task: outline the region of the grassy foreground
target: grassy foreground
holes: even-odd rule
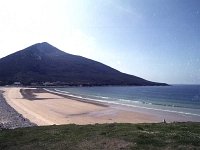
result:
[[[105,124],[87,125],[83,126],[79,125],[70,125],[52,126],[36,127],[19,129],[11,130],[6,130],[0,131],[0,150],[7,149],[25,149],[23,150],[32,149],[74,149],[81,150],[88,149],[94,150],[97,149],[108,149],[112,150],[117,149],[177,149],[200,149],[200,123],[177,123],[165,124],[159,123],[161,124]]]

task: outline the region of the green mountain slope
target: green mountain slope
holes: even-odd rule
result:
[[[79,56],[72,55],[64,52],[49,44],[45,42],[36,44],[1,59],[0,60],[0,83],[4,85],[11,84],[15,82],[20,82],[25,85],[29,85],[33,83],[41,84],[45,82],[56,82],[57,85],[61,84],[68,85],[130,85],[165,85],[167,84],[151,82],[138,77],[122,73],[110,67],[98,62]]]

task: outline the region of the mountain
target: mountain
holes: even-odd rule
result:
[[[28,85],[32,84],[36,85],[40,85],[46,82],[56,85],[86,85],[90,86],[95,85],[136,85],[140,86],[145,85],[167,85],[162,83],[151,82],[135,76],[126,74],[112,68],[101,63],[79,56],[68,54],[45,42],[43,43],[39,43],[26,48],[1,59],[0,60],[0,85],[9,85],[15,82],[19,82],[24,85]]]

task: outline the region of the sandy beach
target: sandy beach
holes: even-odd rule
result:
[[[5,98],[8,104],[24,117],[28,119],[33,123],[40,125],[50,125],[57,124],[55,125],[66,124],[79,124],[84,125],[84,124],[107,123],[115,123],[113,122],[122,123],[141,123],[162,122],[163,116],[165,116],[167,120],[172,121],[193,121],[189,118],[179,114],[162,112],[156,111],[152,111],[136,108],[132,108],[114,105],[104,104],[99,103],[95,102],[88,102],[77,100],[71,99],[64,96],[46,91],[42,89],[38,90],[39,89],[18,88],[14,87],[12,88],[8,88],[3,88]]]
[[[123,110],[109,106],[102,105],[83,102],[74,100],[60,96],[44,91],[40,93],[34,93],[35,98],[27,99],[23,97],[20,91],[20,88],[4,88],[4,96],[9,105],[11,106],[26,118],[32,122],[38,125],[69,124],[73,123],[76,124],[84,124],[107,123],[117,122],[122,123],[129,123],[150,122],[154,122],[158,121],[154,116],[147,114]]]

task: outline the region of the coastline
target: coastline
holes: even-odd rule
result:
[[[179,109],[178,107],[175,109],[168,109],[160,107],[156,108],[149,107],[145,106],[132,105],[120,103],[118,103],[110,101],[104,101],[96,99],[86,98],[81,97],[69,94],[59,90],[53,89],[49,90],[44,88],[44,90],[54,94],[63,95],[70,99],[79,100],[83,102],[90,102],[92,101],[94,103],[107,105],[113,108],[115,108],[121,110],[126,110],[136,113],[138,112],[144,115],[149,114],[153,116],[153,118],[157,121],[153,123],[161,122],[164,120],[170,123],[171,122],[200,122],[200,115],[198,114],[192,113],[184,108]],[[141,123],[146,123],[144,122],[138,122]]]
[[[172,122],[176,121],[179,122],[194,121],[198,120],[194,117],[189,116],[191,115],[186,116],[183,114],[179,114],[172,112],[164,112],[157,110],[150,110],[142,108],[136,108],[125,106],[110,104],[109,103],[97,102],[89,100],[82,100],[77,98],[73,98],[62,94],[63,93],[56,93],[51,91],[47,91],[43,89],[33,88],[24,88],[11,87],[7,88],[1,88],[5,91],[4,96],[8,104],[14,108],[17,112],[21,114],[32,122],[40,126],[47,125],[51,125],[72,124],[87,125],[85,124],[108,123],[155,123],[162,122],[164,118],[168,122]]]
[[[11,129],[27,127],[35,126],[37,125],[31,122],[27,119],[25,118],[9,105],[5,99],[3,95],[4,92],[2,88],[0,88],[0,130],[5,129]]]
[[[20,92],[20,89],[28,89],[26,88],[4,88],[4,95],[8,104],[12,106],[16,110],[26,118],[27,118],[38,125],[50,125],[57,124],[55,125],[66,124],[78,124],[82,125],[86,124],[105,123],[112,123],[116,122],[121,123],[139,123],[143,122],[147,123],[158,122],[161,120],[156,120],[152,115],[140,113],[141,112],[134,112],[117,108],[118,107],[106,106],[84,102],[74,100],[60,96],[44,91],[40,93],[34,93],[34,94],[38,100],[32,100],[23,98]]]
[[[153,107],[150,107],[142,105],[134,105],[125,103],[121,103],[114,101],[101,100],[96,98],[94,99],[89,98],[85,98],[81,96],[77,96],[72,94],[66,93],[65,91],[54,89],[48,90],[50,89],[42,88],[45,90],[51,93],[67,97],[68,98],[76,100],[79,100],[83,102],[88,102],[100,104],[105,105],[118,105],[126,107],[129,107],[135,109],[136,108],[147,110],[158,111],[170,113],[175,113],[183,115],[186,115],[195,116],[199,118],[199,122],[200,120],[200,115],[198,112],[194,112],[189,111],[193,108],[182,107],[182,108],[179,106],[167,105],[165,103],[165,105],[150,103],[151,106],[155,106]],[[140,103],[142,102],[136,101]],[[158,107],[154,107],[156,106],[160,106]]]

